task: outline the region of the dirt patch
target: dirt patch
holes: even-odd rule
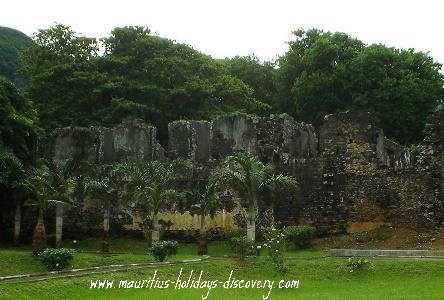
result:
[[[343,235],[338,235],[321,238],[316,239],[313,244],[316,248],[323,249],[341,248],[364,249],[387,249],[438,250],[444,250],[444,230],[416,230],[404,228],[384,227],[363,232],[359,232]]]

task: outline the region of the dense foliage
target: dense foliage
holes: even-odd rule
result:
[[[73,253],[76,252],[72,249],[62,248],[57,249],[53,248],[49,248],[39,254],[40,261],[51,271],[57,270],[58,271],[64,269],[70,265],[73,259]]]
[[[233,58],[223,60],[232,75],[238,78],[253,89],[255,98],[269,105],[273,108],[273,112],[277,110],[277,87],[276,74],[277,72],[274,63],[268,61],[262,62],[254,55],[246,56],[245,57],[237,56]]]
[[[127,27],[114,29],[110,36],[101,41],[104,51],[103,55],[99,55],[99,44],[97,40],[78,36],[67,26],[57,25],[49,29],[39,31],[34,38],[36,43],[23,53],[24,66],[22,72],[30,82],[26,89],[31,99],[36,103],[43,126],[47,129],[74,124],[79,125],[113,125],[126,118],[140,118],[158,127],[164,139],[168,122],[183,118],[207,119],[223,113],[234,111],[257,112],[265,110],[269,107],[255,99],[253,89],[241,80],[230,74],[226,67],[211,58],[185,45],[151,34],[149,29],[141,27]]]
[[[302,226],[291,226],[285,227],[284,232],[286,238],[288,242],[292,243],[295,247],[297,249],[302,249],[309,248],[312,246],[312,242],[315,236],[316,230],[316,228],[311,226],[306,226],[300,225]]]
[[[320,125],[326,114],[347,110],[368,111],[372,113],[377,126],[382,127],[387,135],[405,144],[420,142],[426,115],[436,108],[443,98],[443,76],[440,72],[441,65],[433,60],[428,54],[411,50],[401,50],[380,45],[366,45],[362,42],[343,33],[331,33],[313,29],[308,31],[300,30],[294,32],[295,40],[289,43],[290,48],[286,54],[279,59],[279,68],[278,72],[280,109],[291,114],[300,120]]]
[[[19,52],[28,47],[32,44],[32,39],[23,33],[17,30],[10,28],[4,27],[0,27],[0,76],[4,76],[15,83],[19,85],[23,85],[24,83],[23,79],[15,73],[20,68]]]
[[[154,245],[150,248],[150,252],[156,260],[162,262],[170,256],[175,255],[176,255],[179,247],[179,245],[177,241],[161,241],[154,243]]]
[[[243,259],[247,256],[249,255],[253,255],[254,251],[254,242],[245,235],[238,237],[232,237],[229,243],[230,246],[232,251],[237,254],[237,255],[239,259]]]
[[[210,119],[218,115],[235,111],[241,111],[256,114],[267,114],[273,112],[287,112],[299,120],[320,125],[326,114],[347,110],[371,111],[377,126],[384,128],[387,135],[405,144],[420,142],[426,115],[437,107],[443,98],[443,76],[440,72],[441,65],[433,60],[427,53],[395,49],[378,44],[368,45],[343,33],[324,32],[316,29],[294,31],[295,39],[289,43],[289,50],[276,62],[262,62],[254,56],[236,57],[230,59],[216,60],[185,45],[152,34],[149,29],[142,27],[126,27],[114,29],[109,36],[101,40],[79,36],[67,26],[57,25],[48,29],[40,30],[34,37],[35,43],[22,54],[23,66],[21,73],[30,82],[26,87],[27,93],[38,109],[43,126],[47,129],[75,124],[83,126],[96,125],[113,125],[127,118],[140,118],[158,127],[161,141],[165,142],[168,122],[179,119]]]
[[[16,87],[13,83],[0,76],[0,148],[7,148],[15,154],[20,159],[24,162],[30,163],[32,160],[32,154],[34,146],[35,138],[39,131],[36,113],[31,104]]]

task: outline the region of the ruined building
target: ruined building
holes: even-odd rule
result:
[[[326,116],[323,124],[318,131],[310,124],[299,123],[286,114],[260,118],[239,114],[220,117],[211,122],[205,121],[181,120],[170,123],[168,127],[168,149],[164,149],[156,139],[156,128],[139,122],[127,122],[113,128],[83,128],[73,127],[57,129],[51,134],[45,156],[58,160],[72,158],[81,158],[97,164],[108,164],[127,159],[168,159],[181,158],[192,159],[197,169],[212,166],[227,155],[238,152],[248,152],[264,162],[271,163],[281,172],[295,176],[300,182],[301,190],[297,199],[284,197],[275,208],[275,218],[283,224],[312,224],[322,233],[369,230],[381,226],[399,226],[433,228],[441,225],[443,214],[442,200],[443,182],[442,144],[444,140],[444,114],[437,113],[430,116],[425,129],[425,139],[422,145],[410,150],[385,137],[382,130],[373,126],[369,113],[344,112]],[[191,230],[197,227],[197,218],[171,212],[163,214],[162,218],[168,221],[172,230]],[[213,227],[234,227],[233,214],[222,212],[208,224]],[[82,212],[77,212],[77,218],[83,219],[93,212],[89,208]],[[76,219],[76,212],[72,210],[72,220]],[[131,220],[126,220],[126,226],[131,227]]]

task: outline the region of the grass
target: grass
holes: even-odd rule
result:
[[[141,263],[152,262],[153,258],[148,252],[148,248],[145,242],[141,240],[122,238],[111,241],[111,249],[115,254],[104,256],[99,253],[100,246],[100,240],[94,239],[85,240],[78,243],[78,250],[72,264],[68,269],[74,269],[116,264]],[[41,273],[46,271],[45,267],[39,262],[38,257],[31,255],[31,249],[23,246],[18,250],[11,248],[0,250],[0,276],[23,274]],[[235,255],[226,243],[222,242],[211,242],[209,245],[208,254],[212,256],[233,256]],[[197,246],[194,244],[181,244],[178,255],[172,257],[171,260],[177,260],[188,259],[197,257]],[[289,257],[321,257],[325,255],[324,251],[314,250],[299,250],[289,249],[286,254]],[[63,246],[68,248],[72,245],[68,242],[64,242]],[[266,253],[261,254],[266,256]]]
[[[223,255],[234,255],[224,242],[211,242],[209,246],[209,254],[220,258],[192,265],[179,266],[175,265],[156,267],[159,281],[175,281],[182,267],[184,268],[182,279],[188,280],[192,269],[197,280],[199,272],[203,270],[202,281],[218,281],[218,286],[210,291],[207,299],[260,299],[268,293],[268,289],[224,289],[222,285],[232,270],[234,278],[248,280],[275,280],[274,286],[268,299],[443,299],[444,260],[405,260],[373,259],[368,267],[351,273],[347,266],[347,259],[326,257],[325,251],[313,249],[300,251],[292,249],[287,251],[286,256],[299,259],[288,259],[289,273],[283,278],[277,274],[265,252],[261,258],[251,258],[240,261]],[[149,279],[156,270],[146,269],[90,275],[81,277],[54,279],[37,282],[13,283],[0,283],[0,299],[108,299],[200,299],[207,294],[209,288],[191,289],[175,289],[174,284],[170,282],[170,287],[163,289],[130,289],[117,288],[120,280],[136,281]],[[144,241],[124,238],[111,241],[111,250],[117,254],[104,257],[95,252],[100,248],[100,240],[84,240],[79,243],[80,252],[76,254],[71,268],[79,268],[103,265],[144,262],[152,261],[152,257],[147,254],[147,247]],[[0,276],[27,273],[38,273],[46,271],[37,258],[33,257],[26,246],[19,250],[9,248],[0,251]],[[172,257],[171,260],[190,258],[196,257],[196,244],[185,244],[180,246],[179,255]],[[115,289],[90,289],[91,280],[115,280]],[[290,280],[299,280],[300,284],[299,289],[279,289],[277,285],[281,279]]]
[[[221,281],[216,288],[210,291],[208,299],[260,299],[269,290],[261,289],[224,289],[221,285],[228,279],[231,269],[235,278],[240,279],[275,280],[274,286],[268,299],[442,299],[444,289],[442,282],[444,275],[444,262],[429,260],[372,260],[370,267],[351,273],[346,266],[346,259],[323,258],[307,260],[292,260],[288,262],[290,269],[289,273],[285,276],[285,280],[300,280],[300,285],[298,289],[280,289],[276,286],[282,278],[275,273],[269,260],[265,258],[252,258],[242,262],[232,259],[223,259],[211,261],[197,265],[190,265],[184,266],[182,279],[187,280],[192,269],[196,273],[204,271],[202,280],[214,280]],[[199,299],[208,292],[208,288],[175,290],[173,283],[168,289],[121,289],[117,288],[119,280],[146,280],[153,276],[154,269],[148,269],[65,279],[54,279],[40,282],[0,284],[0,294],[2,299],[40,299],[140,299],[144,298],[153,299]],[[181,266],[165,266],[158,268],[157,277],[161,281],[171,280],[175,282],[180,270]],[[110,289],[90,289],[91,280],[105,280],[115,280],[116,288]]]
[[[112,241],[112,249],[113,253],[109,255],[101,255],[98,250],[101,247],[100,240],[94,239],[86,240],[79,243],[78,251],[75,255],[72,265],[68,269],[75,269],[107,265],[120,264],[139,263],[154,262],[153,257],[149,254],[147,245],[142,241],[132,239],[120,238]],[[40,273],[47,271],[36,256],[33,256],[29,247],[22,246],[18,249],[9,247],[0,251],[0,276]],[[178,254],[171,258],[171,260],[178,260],[194,258],[198,257],[196,246],[191,244],[181,245],[181,246]],[[220,253],[225,251],[223,244],[210,245],[210,249],[216,253]],[[63,247],[72,247],[70,243],[64,242]]]

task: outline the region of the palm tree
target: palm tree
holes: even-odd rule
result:
[[[218,188],[218,182],[210,180],[207,184],[203,189],[197,189],[187,192],[187,199],[190,204],[190,212],[193,214],[198,214],[200,217],[200,224],[198,246],[198,255],[203,255],[208,253],[207,233],[205,227],[205,217],[208,216],[213,219],[217,211],[223,208],[223,203],[217,192]]]
[[[14,244],[19,245],[21,226],[21,209],[23,201],[26,196],[27,191],[26,180],[25,181],[26,172],[24,167],[21,161],[11,152],[3,148],[0,148],[0,187],[9,191],[13,198],[16,209],[15,208],[14,227]]]
[[[279,189],[284,188],[290,188],[294,190],[298,189],[298,183],[292,176],[275,175],[274,168],[270,165],[264,164],[258,160],[246,154],[236,154],[238,155],[229,156],[224,160],[225,167],[219,170],[215,175],[218,181],[227,185],[233,189],[240,198],[242,204],[247,210],[247,236],[249,240],[255,241],[256,226],[255,225],[258,208],[260,203],[271,206],[274,199]]]
[[[64,204],[71,202],[72,195],[76,186],[78,177],[76,175],[80,168],[80,162],[76,160],[68,159],[70,160],[56,161],[40,160],[46,167],[49,173],[48,183],[51,186],[52,198],[57,199],[64,199],[56,202],[56,236],[55,247],[60,247],[61,245],[63,228],[63,212]]]
[[[51,184],[51,176],[49,170],[45,164],[42,164],[37,168],[32,169],[28,178],[27,179],[27,185],[31,187],[32,191],[32,195],[25,204],[31,206],[36,206],[38,210],[38,218],[33,235],[32,244],[34,255],[46,249],[47,243],[46,233],[44,223],[44,214],[48,207],[51,203],[58,204],[70,202],[69,198],[63,195],[58,195]]]
[[[157,161],[147,161],[139,163],[130,162],[122,163],[118,171],[124,175],[124,180],[131,196],[135,201],[136,205],[136,209],[140,215],[142,227],[150,245],[159,240],[160,234],[159,213],[172,205],[174,201],[180,194],[177,190],[173,188],[173,184],[178,178],[180,173],[187,165],[184,160],[176,160],[168,163]]]
[[[94,199],[101,201],[104,207],[103,231],[102,248],[103,253],[109,253],[109,240],[110,218],[110,212],[111,204],[116,201],[119,197],[119,185],[116,170],[106,166],[104,166],[96,170],[93,178],[89,177],[83,179],[83,188],[86,194],[90,195]]]

